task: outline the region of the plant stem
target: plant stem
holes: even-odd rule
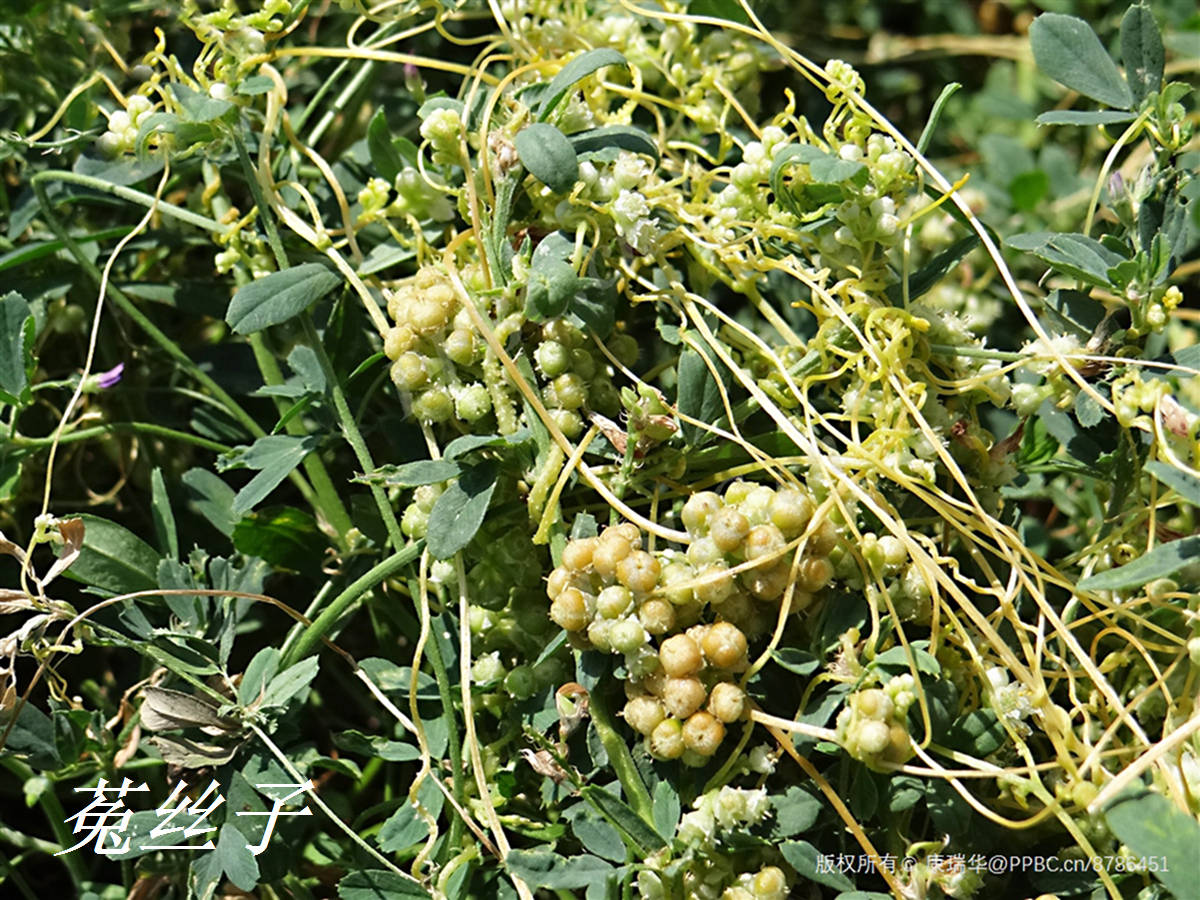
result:
[[[608,706],[607,699],[600,690],[592,690],[589,699],[589,707],[593,723],[621,784],[628,804],[641,819],[653,828],[653,808],[651,798],[637,769],[624,738],[616,731],[611,711]]]
[[[54,782],[39,794],[38,803],[47,817],[50,827],[61,850],[72,846],[71,833],[67,826],[67,816],[55,792]],[[60,857],[70,876],[77,897],[83,894],[83,883],[88,880],[88,876],[78,856],[68,853]],[[37,776],[34,770],[26,764],[12,757],[0,759],[1,764],[25,783]]]
[[[50,204],[46,200],[44,190],[37,191],[38,182],[55,181],[79,185],[126,200],[147,208],[154,206],[163,215],[217,234],[225,234],[229,228],[215,220],[162,200],[144,192],[132,188],[103,181],[94,177],[68,171],[50,170],[37,173],[31,180],[43,211],[49,213]],[[59,235],[60,239],[70,248],[68,240]]]
[[[354,604],[367,592],[418,558],[423,542],[415,542],[380,562],[345,588],[313,622],[302,631],[290,647],[285,646],[281,668],[286,668],[311,655],[321,641]]]
[[[232,450],[230,446],[194,434],[150,423],[138,422],[116,422],[65,433],[58,438],[58,443],[63,444],[87,440],[105,435],[125,432],[152,435],[184,442],[218,453],[226,453]],[[18,448],[28,448],[33,449],[51,445],[55,439],[53,435],[41,437],[31,437],[16,435],[10,439],[11,445]]]

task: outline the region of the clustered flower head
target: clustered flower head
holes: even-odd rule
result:
[[[860,690],[850,695],[843,710],[838,714],[836,730],[838,743],[853,757],[873,769],[887,771],[887,765],[906,762],[912,755],[911,743],[906,722],[908,711],[916,698],[914,680],[910,673],[891,677],[882,687]]]

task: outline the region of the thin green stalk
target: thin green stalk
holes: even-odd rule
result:
[[[449,675],[437,636],[432,633],[426,647],[426,651],[433,669],[443,713],[447,717],[448,751],[452,769],[452,793],[459,806],[464,807],[466,800],[461,741],[458,733],[453,698],[450,688]],[[444,863],[446,854],[457,851],[460,847],[464,825],[460,816],[454,815],[451,820],[451,827],[448,840],[444,846],[441,859]]]
[[[315,493],[314,509],[332,528],[337,536],[337,543],[343,550],[348,549],[346,537],[353,526],[352,520],[319,454],[311,453],[301,462]],[[265,384],[272,386],[283,384],[284,379],[275,354],[267,344],[263,332],[254,332],[248,339]],[[214,212],[222,216],[231,206],[220,191],[214,194],[212,202]],[[302,422],[293,418],[286,423],[285,430],[289,435],[302,436],[308,434]],[[235,267],[235,279],[239,286],[249,283],[250,278],[242,267]],[[206,182],[212,182],[219,176],[213,164],[205,162],[204,167]],[[285,398],[275,397],[276,409],[282,417],[287,411]]]
[[[226,411],[254,438],[265,437],[266,432],[212,377],[205,372],[169,337],[150,321],[123,291],[109,283],[106,294],[121,311],[139,326],[145,334],[225,407]],[[67,231],[53,210],[53,205],[46,192],[46,176],[53,178],[65,173],[43,172],[33,176],[31,184],[48,225],[88,275],[99,285],[103,275]],[[288,476],[305,498],[314,505],[312,488],[299,472],[293,471]]]
[[[310,313],[305,312],[300,317],[308,343],[315,353],[326,379],[333,402],[334,410],[345,438],[350,445],[363,472],[374,472],[375,465],[350,408],[343,389],[322,342]],[[396,550],[404,545],[404,538],[394,511],[382,486],[373,483],[369,488],[388,532],[390,545]]]
[[[153,195],[126,186],[109,183],[94,177],[68,171],[52,170],[40,172],[33,176],[32,182],[36,188],[38,182],[54,181],[75,184],[115,196],[147,208],[155,206],[157,211],[171,218],[217,234],[226,234],[230,228],[210,218],[160,199],[156,202]],[[50,209],[43,192],[38,191],[39,202],[45,212]]]
[[[414,561],[419,554],[424,542],[417,542],[403,548],[380,562],[345,588],[310,625],[304,627],[295,640],[289,635],[290,648],[285,645],[281,667],[286,668],[311,655],[347,612],[364,594]]]
[[[52,785],[38,795],[38,804],[45,814],[60,850],[70,847],[75,843],[71,838],[71,832],[67,825],[67,816]],[[90,879],[78,856],[68,853],[60,857],[69,874],[77,897],[83,894],[83,883]],[[24,783],[34,778],[36,773],[26,764],[12,757],[0,759],[0,763]]]
[[[589,708],[594,725],[624,792],[628,805],[652,828],[654,823],[652,800],[637,769],[625,740],[616,730],[612,713],[601,690],[593,690],[589,698]]]
[[[230,446],[190,433],[150,423],[138,422],[115,422],[64,433],[58,439],[58,443],[63,444],[87,440],[112,433],[131,433],[152,435],[188,443],[218,453],[226,453],[232,450]],[[9,441],[12,446],[18,448],[37,448],[51,445],[55,440],[55,436],[33,437],[15,435]]]

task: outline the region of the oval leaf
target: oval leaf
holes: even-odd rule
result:
[[[1165,55],[1161,36],[1153,15],[1146,5],[1131,5],[1121,20],[1121,56],[1125,69],[1126,79],[1131,89],[1134,102],[1138,105],[1149,94],[1161,90],[1164,69]]]
[[[308,263],[265,276],[238,290],[232,299],[225,320],[238,334],[249,334],[283,322],[302,312],[323,296],[341,284],[341,276],[319,263]]]
[[[1088,97],[1115,108],[1128,109],[1133,103],[1133,95],[1112,59],[1104,49],[1092,28],[1083,19],[1056,13],[1043,13],[1033,23],[1030,29],[1031,45],[1037,65],[1045,73],[1063,85]]]
[[[1200,842],[1200,826],[1193,817],[1182,811],[1163,796],[1147,791],[1132,791],[1119,797],[1103,811],[1109,827],[1134,855],[1146,858],[1161,858],[1166,862],[1161,871],[1150,870],[1153,876],[1178,898],[1196,897],[1195,863]]]
[[[481,525],[496,484],[496,472],[493,464],[484,463],[465,469],[458,481],[450,485],[436,502],[430,515],[426,540],[429,551],[436,559],[446,559],[465,547],[475,535]]]
[[[514,142],[519,158],[529,172],[557,193],[567,193],[578,179],[578,163],[574,148],[564,134],[554,126],[543,123],[534,123],[521,130],[515,137]]]
[[[598,48],[586,52],[576,57],[564,66],[552,80],[542,97],[538,113],[538,121],[544,121],[572,87],[584,78],[605,66],[618,64],[628,65],[627,61],[621,53],[611,48]]]
[[[1160,545],[1133,562],[1088,577],[1079,582],[1079,588],[1085,590],[1120,590],[1139,586],[1161,577],[1169,577],[1190,564],[1200,563],[1200,536],[1192,536]]]
[[[151,547],[130,531],[118,524],[92,515],[82,514],[77,517],[82,519],[85,527],[83,543],[78,557],[64,574],[78,581],[116,593],[150,590],[158,587],[157,573],[160,556]]]
[[[652,156],[657,159],[660,155],[658,147],[652,138],[640,129],[629,126],[611,125],[591,129],[569,135],[568,139],[577,153],[594,152],[611,147]]]

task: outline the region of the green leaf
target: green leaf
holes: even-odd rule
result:
[[[594,152],[609,148],[615,148],[643,154],[658,159],[660,154],[657,144],[644,130],[630,126],[616,125],[598,127],[568,135],[568,139],[577,154]]]
[[[151,479],[152,495],[152,506],[151,510],[156,539],[164,555],[172,559],[178,559],[179,553],[178,536],[173,512],[163,477],[161,468],[156,467],[153,471]]]
[[[707,424],[714,424],[724,411],[721,384],[709,369],[709,363],[724,377],[725,369],[705,341],[699,335],[695,335],[695,342],[703,350],[703,354],[689,345],[680,356],[677,368],[677,382],[678,386],[677,403],[680,414]],[[681,426],[682,434],[690,446],[698,447],[712,437],[711,432],[684,420]]]
[[[1078,587],[1082,590],[1120,590],[1140,586],[1158,578],[1171,576],[1188,566],[1200,562],[1200,536],[1191,536],[1160,545],[1128,564],[1087,577],[1079,582]],[[1195,576],[1186,579],[1188,585],[1196,581]]]
[[[628,836],[646,855],[667,845],[656,830],[623,801],[596,785],[586,785],[580,792],[584,799],[599,809],[614,825]]]
[[[692,15],[710,17],[749,25],[750,21],[745,12],[736,0],[692,0],[688,4],[688,13]]]
[[[1200,507],[1200,478],[1162,462],[1153,461],[1145,464],[1144,469],[1165,485],[1173,489],[1188,502],[1195,506]]]
[[[347,730],[333,735],[334,744],[344,750],[368,757],[378,757],[386,761],[404,762],[421,759],[420,749],[412,744],[392,740],[376,735],[366,735],[354,730]]]
[[[1123,262],[1123,258],[1094,239],[1078,234],[1035,232],[1011,236],[1005,241],[1006,245],[1015,249],[1029,252],[1060,272],[1100,286],[1109,286],[1109,269]]]
[[[338,897],[342,900],[404,900],[404,898],[429,898],[430,894],[415,880],[387,870],[364,869],[352,872],[343,878],[338,885]]]
[[[818,867],[818,859],[822,854],[810,843],[803,841],[787,841],[778,846],[780,851],[787,862],[805,879],[842,891],[854,889],[853,883],[840,871],[825,871],[827,866]]]
[[[1074,411],[1077,419],[1084,428],[1091,428],[1101,423],[1106,418],[1107,414],[1099,404],[1089,395],[1080,391],[1074,402]]]
[[[260,705],[264,708],[282,706],[298,694],[308,688],[318,671],[319,657],[315,655],[305,659],[286,669],[273,677],[267,687]]]
[[[563,133],[554,126],[541,121],[527,126],[515,135],[514,144],[521,162],[530,173],[557,193],[569,192],[578,178],[578,161],[573,146]]]
[[[655,829],[659,835],[668,843],[672,841],[680,819],[681,805],[679,797],[673,785],[668,780],[662,780],[655,787],[652,802],[652,811]]]
[[[1038,168],[1017,175],[1009,184],[1008,191],[1014,210],[1025,212],[1033,211],[1046,195],[1049,189],[1049,179],[1046,173]]]
[[[1114,62],[1104,49],[1092,28],[1083,19],[1056,13],[1044,13],[1035,19],[1030,28],[1031,47],[1038,67],[1045,73],[1067,87],[1111,107],[1127,110],[1133,103],[1133,95]]]
[[[236,458],[236,464],[260,471],[235,496],[231,511],[240,518],[275,489],[318,445],[319,437],[313,434],[305,437],[286,435],[271,435],[259,439],[240,456]]]
[[[796,648],[785,647],[773,651],[771,655],[775,662],[788,671],[805,678],[821,667],[821,660],[812,653]]]
[[[938,254],[919,270],[908,277],[908,295],[909,301],[915,300],[929,291],[937,284],[969,253],[979,244],[978,235],[972,234],[957,241]],[[893,284],[886,289],[886,295],[893,304],[900,304],[903,296],[901,284]]]
[[[801,787],[793,785],[783,792],[771,795],[771,803],[775,810],[775,818],[771,830],[772,837],[777,839],[790,837],[807,830],[816,822],[823,807],[821,801],[810,792]]]
[[[246,556],[263,559],[274,567],[305,573],[318,571],[327,545],[327,540],[318,527],[314,516],[303,510],[288,506],[279,506],[263,509],[243,517],[234,527],[232,538],[235,548]]]
[[[267,685],[277,672],[281,654],[276,648],[268,647],[259,651],[248,664],[238,687],[238,703],[244,706],[249,705],[257,700],[264,691]]]
[[[572,299],[586,283],[577,274],[569,261],[574,251],[574,243],[561,232],[554,232],[541,240],[531,256],[530,271],[526,292],[525,316],[536,323],[563,315]]]
[[[617,829],[586,803],[577,803],[564,812],[564,816],[571,824],[572,831],[581,845],[602,858],[621,863],[625,861],[627,851],[626,845]]]
[[[304,311],[319,299],[343,283],[341,276],[320,263],[307,263],[267,275],[239,289],[232,298],[226,316],[227,323],[239,334],[249,334],[286,321]]]
[[[85,525],[83,544],[79,556],[64,574],[76,580],[117,594],[153,589],[158,586],[157,572],[160,555],[133,533],[117,523],[88,514],[79,514]]]
[[[244,79],[239,83],[236,91],[239,95],[248,96],[254,96],[268,93],[273,87],[274,83],[268,76],[256,75]]]
[[[1044,300],[1044,310],[1054,326],[1055,330],[1063,334],[1072,333],[1085,341],[1090,338],[1104,320],[1105,312],[1103,305],[1082,292],[1066,290],[1054,290]]]
[[[462,466],[453,460],[442,459],[438,460],[423,460],[397,465],[383,465],[367,475],[356,477],[354,481],[401,487],[413,487],[444,482],[458,476],[462,470]]]
[[[1104,813],[1108,825],[1121,842],[1129,847],[1134,857],[1165,858],[1164,870],[1150,873],[1180,900],[1200,898],[1200,887],[1197,883],[1197,856],[1200,845],[1200,825],[1193,816],[1180,810],[1165,797],[1147,790],[1140,790],[1123,794],[1106,807]]]
[[[406,800],[400,808],[383,823],[378,834],[379,847],[386,853],[398,852],[426,839],[429,834],[429,826],[412,802]],[[417,791],[417,801],[435,821],[440,814],[444,803],[444,796],[437,788],[430,777],[422,782]]]
[[[963,86],[959,83],[953,82],[944,86],[933,106],[928,120],[915,147],[921,154],[926,151],[938,124],[945,105],[950,98],[955,93]]]
[[[149,731],[158,731],[197,727],[208,729],[215,735],[221,732],[236,730],[237,724],[235,720],[224,718],[219,715],[217,705],[206,697],[152,685],[144,688],[144,698],[139,714],[142,726]]]
[[[564,857],[547,850],[513,850],[505,858],[505,866],[513,874],[529,884],[551,890],[566,890],[584,888],[597,881],[602,882],[614,869],[610,863],[591,855]]]
[[[917,642],[912,644],[907,648],[897,645],[877,655],[871,662],[871,666],[875,667],[893,669],[901,673],[910,671],[910,650],[918,673],[937,676],[941,672],[940,665],[934,657],[918,644],[923,644],[927,647],[927,642]]]
[[[437,559],[447,559],[465,547],[475,535],[482,523],[496,485],[496,466],[490,462],[484,462],[464,469],[458,480],[450,485],[437,500],[430,514],[426,539],[429,552]]]
[[[1008,735],[996,714],[991,709],[979,709],[967,713],[955,721],[947,731],[944,741],[947,746],[980,757],[984,757],[996,751],[1008,741]]]
[[[1134,104],[1140,104],[1146,96],[1161,90],[1164,70],[1165,53],[1160,32],[1149,8],[1141,3],[1129,7],[1122,19],[1121,26],[1121,55],[1125,70],[1125,76],[1131,90]]]
[[[386,181],[391,185],[400,171],[405,167],[405,161],[393,142],[384,111],[381,107],[370,120],[367,132],[367,145],[370,158],[378,176]]]
[[[33,350],[36,325],[28,303],[21,295],[15,292],[9,292],[0,299],[0,401],[12,404],[25,404],[29,402],[29,380],[34,369]]]
[[[59,753],[55,737],[55,726],[53,720],[32,703],[27,703],[22,706],[4,747],[4,753],[23,757],[31,767],[41,770],[58,769],[64,764]],[[8,711],[0,718],[0,733],[9,726]]]
[[[222,533],[231,538],[238,519],[231,513],[235,491],[214,473],[206,469],[194,468],[184,473],[181,480],[189,490],[191,502],[197,512]]]
[[[578,55],[565,65],[550,82],[542,97],[538,112],[538,122],[544,122],[575,84],[603,67],[610,65],[628,65],[625,57],[619,52],[610,48],[597,48]]]
[[[802,144],[785,146],[776,156],[771,171],[771,180],[773,184],[777,174],[790,164],[799,163],[807,165],[813,182],[820,184],[837,184],[848,181],[864,181],[868,173],[864,164],[834,156],[812,145]]]
[[[235,106],[231,101],[214,98],[205,93],[195,91],[178,81],[171,81],[171,88],[184,113],[183,121],[198,124],[213,122],[229,113]]]
[[[248,846],[250,840],[231,822],[227,822],[221,827],[215,852],[227,879],[242,891],[250,891],[257,885],[260,875],[257,860]]]
[[[1131,121],[1136,117],[1134,113],[1129,112],[1106,110],[1097,111],[1077,110],[1055,110],[1039,114],[1036,119],[1037,125],[1097,126]]]

